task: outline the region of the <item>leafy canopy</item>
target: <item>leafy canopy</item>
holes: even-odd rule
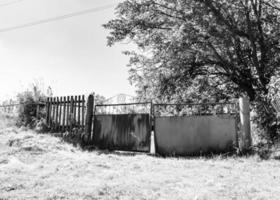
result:
[[[239,95],[243,93],[248,95],[252,101],[267,94],[270,80],[279,70],[279,48],[280,24],[278,4],[276,0],[126,0],[118,5],[116,9],[117,17],[103,26],[111,31],[107,41],[110,46],[117,42],[126,41],[133,42],[139,47],[139,51],[126,52],[130,57],[130,79],[139,89],[139,94],[144,98],[155,97],[182,99],[187,98],[185,94],[188,89],[197,86],[193,93],[214,91],[217,100]]]

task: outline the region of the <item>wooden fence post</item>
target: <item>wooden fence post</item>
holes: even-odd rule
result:
[[[48,97],[46,101],[46,122],[49,127],[49,114],[50,110],[49,97]]]
[[[241,129],[240,146],[239,144],[241,152],[245,152],[249,150],[252,144],[251,132],[250,127],[250,110],[249,99],[246,97],[242,97],[239,99],[240,113],[240,119]]]
[[[49,111],[49,128],[53,128],[51,127],[53,123],[52,124],[53,117],[52,112],[53,114],[53,102],[52,104],[53,100],[51,96],[49,99],[50,110]]]
[[[36,118],[38,121],[39,117],[40,109],[40,105],[39,102],[36,106]]]
[[[81,97],[79,94],[78,98],[77,107],[78,109],[77,116],[78,114],[77,121],[78,128],[80,128],[81,124],[80,120],[80,116],[81,108],[80,109],[81,105]]]
[[[88,96],[87,105],[86,122],[85,129],[86,137],[87,139],[91,138],[92,126],[93,113],[94,99],[94,94],[91,94]]]
[[[67,104],[66,113],[66,130],[69,131],[70,131],[70,98],[71,97],[67,96],[67,102],[66,106]]]
[[[57,98],[53,97],[52,102],[53,106],[52,106],[53,108],[52,111],[53,109],[52,113],[53,111],[52,118],[52,131],[55,131],[56,121],[56,99]]]

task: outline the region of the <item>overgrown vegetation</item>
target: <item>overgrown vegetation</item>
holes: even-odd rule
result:
[[[46,112],[42,103],[46,100],[46,96],[40,87],[39,84],[32,84],[32,85],[31,89],[25,91],[20,93],[18,93],[17,97],[19,105],[17,124],[19,126],[25,126],[31,128],[36,128],[41,131],[46,129],[45,120]]]
[[[48,134],[38,134],[34,131],[15,128],[0,129],[0,199],[10,200],[21,199],[35,200],[40,199],[97,199],[101,200],[118,199],[136,200],[141,199],[153,200],[164,199],[191,199],[195,200],[226,199],[261,199],[278,200],[280,193],[279,187],[280,171],[280,164],[278,160],[262,160],[257,157],[229,157],[217,156],[209,158],[202,157],[180,158],[162,158],[141,154],[101,151],[87,152],[66,143],[59,138],[53,137]]]

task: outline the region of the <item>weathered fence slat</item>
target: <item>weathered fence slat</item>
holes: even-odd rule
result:
[[[59,106],[58,104],[59,108],[59,120],[58,127],[58,131],[61,131],[62,125],[61,127],[62,123],[61,121],[62,111],[62,103],[61,105],[62,101],[62,97],[60,97]]]
[[[79,129],[81,124],[80,123],[80,109],[81,111],[80,107],[81,103],[80,105],[81,96],[79,94],[78,99],[78,116],[77,123]]]
[[[66,128],[69,132],[69,124],[70,126],[69,121],[70,107],[69,100],[70,102],[70,98],[71,97],[67,96],[67,106],[66,121],[66,127],[68,128]]]
[[[53,122],[52,129],[54,130],[55,129],[56,119],[56,105],[55,107],[56,103],[56,99],[54,97],[53,100]]]
[[[66,109],[66,97],[63,97],[63,116],[62,127],[62,131],[65,131],[65,123]]]
[[[85,112],[85,97],[86,96],[82,95],[82,126],[86,125],[85,124],[84,122]]]
[[[50,126],[53,126],[54,122],[53,119],[54,121],[53,117],[54,119],[54,115],[55,109],[53,103],[54,105],[54,100],[55,99],[51,98],[51,106],[50,104],[51,108],[50,119]]]
[[[55,130],[57,131],[58,130],[58,126],[59,118],[58,120],[59,110],[59,97],[57,97],[56,100],[56,117],[54,118],[56,118],[55,122],[56,122]]]
[[[74,128],[76,126],[76,122],[77,110],[77,96],[74,96],[74,111],[73,109],[74,117],[73,115],[74,121],[73,119],[74,124],[73,122]]]
[[[74,100],[73,96],[71,96],[70,111],[70,128],[72,131],[73,127],[73,119],[74,105]]]
[[[46,121],[48,126],[50,126],[50,115],[51,107],[50,103],[50,99],[48,96],[47,101],[47,114]]]

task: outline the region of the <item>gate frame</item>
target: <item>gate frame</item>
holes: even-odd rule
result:
[[[134,114],[148,114],[149,116],[149,129],[148,133],[149,139],[149,147],[148,151],[130,150],[128,151],[132,152],[147,153],[149,153],[151,150],[151,142],[152,131],[154,131],[154,125],[153,108],[153,102],[137,102],[133,103],[126,103],[108,104],[98,104],[94,105],[92,123],[92,135],[91,137],[93,142],[93,137],[95,124],[95,120],[96,116],[101,115],[114,115],[112,114],[96,114],[96,108],[99,107],[111,107],[124,106],[141,105],[150,105],[150,109],[149,112],[143,113],[137,113],[137,112]],[[126,151],[124,150],[120,150],[116,149],[113,151]],[[128,113],[126,114],[118,114],[121,115],[125,115],[130,114]]]
[[[154,141],[156,141],[156,127],[155,129],[156,124],[156,120],[155,120],[157,116],[155,116],[155,107],[160,106],[186,106],[188,105],[193,106],[212,105],[212,106],[219,105],[234,105],[235,107],[235,112],[229,113],[216,113],[216,116],[217,115],[224,114],[228,114],[234,116],[235,120],[236,133],[235,134],[234,148],[238,149],[239,147],[239,135],[240,130],[238,129],[238,125],[240,122],[240,107],[238,99],[236,99],[235,102],[216,103],[158,103],[152,104],[153,106],[153,123]],[[204,116],[200,113],[195,115],[191,114],[186,116]],[[157,154],[157,150],[158,148],[156,142],[154,142],[156,155]],[[215,114],[210,114],[211,116],[215,115]]]

